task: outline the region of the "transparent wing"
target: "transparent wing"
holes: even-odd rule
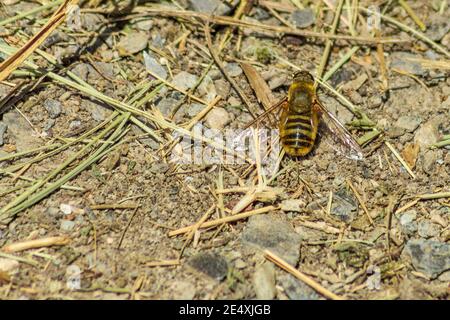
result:
[[[286,98],[284,98],[272,106],[263,113],[260,115],[255,119],[245,125],[244,129],[246,129],[254,125],[255,124],[260,122],[267,117],[273,112],[283,106],[283,105],[286,101]]]
[[[322,126],[325,131],[325,138],[331,140],[329,144],[335,150],[344,156],[350,159],[355,160],[363,160],[364,156],[362,150],[360,146],[350,133],[333,114],[329,111],[316,99],[314,107],[319,109],[321,113]]]

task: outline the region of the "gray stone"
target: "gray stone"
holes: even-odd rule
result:
[[[425,74],[425,70],[421,67],[423,66],[418,62],[413,60],[414,59],[420,58],[419,56],[412,54],[404,52],[394,52],[390,57],[391,62],[390,67],[391,69],[394,68],[407,73],[423,76]]]
[[[424,153],[422,160],[422,168],[424,172],[429,174],[434,170],[437,160],[437,152],[434,150],[429,150]]]
[[[202,98],[208,102],[210,102],[217,96],[216,89],[216,88],[212,79],[207,75],[206,75],[201,83],[198,87],[198,92]]]
[[[282,86],[287,84],[289,82],[288,80],[288,76],[284,74],[274,76],[272,79],[270,79],[268,84],[270,89],[273,90],[274,90]]]
[[[450,270],[450,244],[435,241],[418,239],[408,241],[403,251],[404,254],[410,258],[415,269],[433,279],[437,277],[444,272]]]
[[[61,216],[61,212],[59,208],[55,207],[48,207],[47,209],[46,207],[45,213],[53,217]]]
[[[153,20],[145,17],[144,18],[140,18],[135,21],[134,22],[134,26],[138,29],[142,31],[149,31],[153,26]]]
[[[153,150],[157,150],[160,148],[160,144],[155,140],[153,138],[149,137],[150,138],[140,138],[139,141],[144,144],[151,148]],[[131,129],[135,135],[140,136],[141,136],[145,133],[142,129],[137,126],[133,124],[131,127]]]
[[[236,77],[242,74],[243,72],[241,68],[238,63],[227,63],[224,68],[225,68],[226,73],[227,72],[230,77]]]
[[[299,199],[285,199],[287,200],[283,200],[280,205],[280,209],[283,211],[292,212],[303,212],[305,209],[306,205],[304,201]]]
[[[253,9],[253,13],[252,17],[255,19],[260,21],[263,20],[269,19],[271,16],[268,11],[267,11],[262,8],[258,7],[254,7]]]
[[[85,13],[81,15],[81,29],[85,31],[96,31],[100,26],[104,25],[105,19],[103,15],[91,13]]]
[[[155,74],[164,79],[168,78],[167,77],[167,73],[165,68],[159,64],[159,63],[151,54],[144,51],[143,54],[145,66],[146,70],[147,70]]]
[[[440,229],[438,225],[428,220],[423,220],[418,223],[418,233],[420,237],[425,238],[429,238],[434,237],[439,235]]]
[[[200,1],[196,0],[188,0],[191,9],[195,11],[202,12],[210,14],[219,15],[226,15],[230,13],[231,9],[229,6],[222,2],[218,0],[204,0]]]
[[[410,133],[416,130],[423,120],[419,117],[406,115],[404,116],[400,116],[395,125],[398,127],[403,129]]]
[[[185,71],[181,71],[181,72],[174,76],[173,81],[172,80],[173,85],[182,90],[187,90],[193,88],[196,84],[198,80],[198,77]]]
[[[75,227],[75,223],[74,221],[66,220],[61,220],[60,230],[61,229],[63,231],[70,231]]]
[[[166,39],[162,37],[160,33],[157,33],[152,35],[152,42],[151,42],[154,47],[159,48],[163,48],[166,42]]]
[[[189,259],[188,264],[193,268],[198,271],[203,273],[216,280],[220,281],[226,277],[228,273],[228,264],[225,258],[218,254],[206,252],[204,253],[200,253],[196,255]]]
[[[114,69],[114,65],[111,63],[99,61],[96,61],[95,64],[95,68],[97,69],[92,70],[91,69],[91,73],[97,74],[95,75],[99,78],[96,79],[98,79],[102,78],[102,76],[109,78],[114,78],[115,74]],[[98,69],[99,72],[97,72]],[[92,72],[93,71],[95,71],[96,72]],[[99,73],[100,71],[101,75]]]
[[[195,116],[205,108],[205,106],[201,104],[197,103],[191,103],[187,108],[186,112],[185,113],[187,116],[191,118]]]
[[[44,47],[48,48],[58,43],[69,40],[69,38],[67,34],[58,30],[55,30],[55,31],[51,33],[49,37],[48,36],[42,44],[42,47]]]
[[[8,128],[8,134],[10,143],[14,143],[16,146],[18,152],[27,150],[32,149],[40,145],[40,139],[34,136],[34,132],[27,121],[15,110],[11,110],[3,115],[3,122]]]
[[[81,78],[82,80],[87,81],[88,75],[90,71],[92,68],[91,66],[85,63],[79,63],[81,64],[76,64],[71,70],[74,74]]]
[[[70,122],[69,127],[70,130],[77,130],[82,127],[82,122],[79,120],[74,120]]]
[[[259,215],[250,217],[248,224],[242,234],[242,240],[244,244],[252,245],[263,250],[268,249],[292,265],[296,265],[300,254],[300,244],[301,240],[299,235],[295,231],[291,225],[287,222],[275,219],[269,215]]]
[[[264,263],[256,268],[256,270],[253,276],[253,284],[255,291],[257,299],[264,300],[270,300],[274,298],[276,294],[275,281],[275,272],[273,264],[269,263]]]
[[[214,129],[220,130],[224,128],[230,121],[230,117],[227,111],[223,108],[217,107],[212,110],[206,115],[205,120],[206,124],[209,128]]]
[[[12,259],[4,258],[0,258],[0,271],[3,272],[13,274],[17,273],[18,270],[20,265],[18,261]]]
[[[167,163],[161,162],[154,162],[149,169],[149,171],[156,174],[158,173],[162,173],[162,174],[168,171],[169,170],[169,166]]]
[[[7,125],[5,123],[1,122],[0,123],[0,145],[1,147],[4,143],[4,136],[3,138],[5,131],[6,133]]]
[[[179,101],[173,98],[164,98],[160,100],[156,106],[161,113],[165,116],[169,116],[176,106],[178,105]]]
[[[289,274],[287,275],[283,275],[280,279],[281,286],[283,287],[286,294],[291,300],[319,300],[320,296],[311,288],[293,276]]]
[[[172,296],[171,298],[175,300],[191,300],[195,297],[196,291],[195,285],[193,283],[186,281],[175,281],[170,287],[171,294]]]
[[[87,99],[83,99],[81,102],[81,107],[83,108],[90,113],[93,119],[97,121],[103,121],[108,117],[111,115],[112,111],[107,105],[92,101]]]
[[[62,106],[60,102],[56,100],[52,99],[48,99],[44,101],[44,106],[48,113],[50,118],[55,119],[61,114],[62,110]]]
[[[427,29],[425,33],[431,40],[436,41],[440,41],[450,30],[450,21],[448,17],[448,15],[442,15],[438,13],[434,13],[429,17],[429,21],[431,21],[431,25],[427,26]]]
[[[300,10],[296,10],[293,12],[291,17],[296,27],[301,28],[305,28],[311,26],[315,21],[315,17],[314,12],[312,9],[308,8],[306,9]]]
[[[129,34],[123,37],[117,45],[117,49],[119,50],[119,54],[123,56],[130,55],[137,53],[143,50],[147,47],[148,41],[148,34],[143,32],[130,32]]]

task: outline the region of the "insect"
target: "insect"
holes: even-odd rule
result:
[[[263,114],[253,121],[250,125],[259,120],[269,112],[281,107],[282,111],[279,123],[280,140],[284,150],[289,155],[294,157],[307,155],[311,152],[315,145],[318,134],[320,121],[324,124],[325,129],[332,140],[332,147],[349,158],[356,160],[362,160],[363,154],[359,145],[348,131],[331,112],[326,109],[318,99],[314,85],[314,78],[308,71],[300,71],[295,74],[292,83],[289,88],[287,97],[272,107]]]

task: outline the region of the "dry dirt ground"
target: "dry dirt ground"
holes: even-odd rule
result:
[[[167,85],[172,84],[209,103],[218,95],[222,97],[201,122],[207,127],[235,129],[244,127],[252,118],[244,103],[211,58],[202,25],[191,16],[175,17],[144,13],[157,4],[120,3],[114,9],[110,1],[84,1],[79,31],[62,24],[30,58],[40,69],[31,73],[23,67],[0,84],[0,98],[6,97],[20,82],[32,86],[0,107],[0,218],[0,299],[322,299],[326,298],[265,258],[262,250],[269,249],[325,288],[347,299],[448,299],[450,275],[450,188],[450,156],[448,146],[429,147],[450,137],[449,10],[444,1],[407,1],[426,26],[425,35],[441,47],[441,51],[392,24],[381,22],[381,36],[405,40],[381,45],[335,40],[325,72],[331,69],[352,47],[359,46],[348,61],[335,72],[328,82],[369,118],[369,124],[358,125],[357,118],[327,90],[319,89],[321,101],[359,138],[370,132],[381,132],[364,146],[364,161],[353,161],[339,154],[321,139],[312,153],[304,158],[283,157],[279,175],[271,182],[276,197],[257,199],[242,209],[242,213],[274,205],[269,212],[197,231],[188,243],[185,234],[170,237],[168,232],[197,223],[207,213],[206,221],[228,216],[246,192],[217,193],[218,189],[248,188],[257,183],[256,171],[247,164],[173,165],[160,152],[172,132],[168,129],[163,131],[145,117],[137,116],[148,128],[155,129],[163,139],[162,145],[129,120],[110,151],[65,183],[75,189],[57,189],[5,221],[5,215],[25,200],[6,206],[89,144],[103,128],[79,141],[75,139],[106,120],[108,126],[114,107],[45,74],[51,71],[68,79],[71,72],[103,94],[155,115],[164,115],[170,122],[182,126],[206,106]],[[314,73],[321,60],[327,39],[283,34],[269,30],[232,29],[209,22],[215,50],[229,29],[231,37],[219,55],[226,71],[248,98],[255,114],[263,111],[238,62],[251,63],[267,82],[277,100],[285,97],[296,66]],[[312,10],[300,10],[290,1],[260,1],[241,20],[312,31],[329,30],[335,13],[323,2],[299,1]],[[43,25],[56,7],[0,26],[1,45],[19,47]],[[416,30],[420,28],[396,1],[376,1],[385,14]],[[10,252],[7,245],[57,236],[67,237],[69,243]],[[35,1],[9,1],[1,7],[2,20],[41,6]],[[102,143],[95,143],[47,183],[56,181],[91,155]],[[207,11],[191,1],[166,2],[172,10]],[[361,10],[354,28],[361,37],[373,37],[366,27],[366,14]],[[336,33],[350,35],[345,7]],[[225,5],[214,13],[232,16],[235,10]],[[383,50],[387,75],[383,76],[378,50]],[[49,147],[11,159],[13,154],[45,146]],[[147,70],[168,80],[162,86]],[[408,163],[413,173],[409,173],[393,152]],[[50,155],[55,148],[75,142],[63,150]],[[44,58],[43,52],[57,61],[53,65]],[[19,164],[42,157],[26,167]],[[359,1],[360,7],[367,7],[368,1]],[[206,6],[220,2],[203,1]],[[199,87],[194,87],[205,72]]]

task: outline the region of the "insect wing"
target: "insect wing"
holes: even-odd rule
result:
[[[321,119],[323,124],[326,131],[328,131],[326,137],[332,140],[331,143],[329,143],[332,148],[346,157],[355,160],[363,160],[363,153],[361,148],[357,142],[350,133],[333,114],[324,107],[320,102],[316,100],[315,105],[320,111],[322,115]]]

